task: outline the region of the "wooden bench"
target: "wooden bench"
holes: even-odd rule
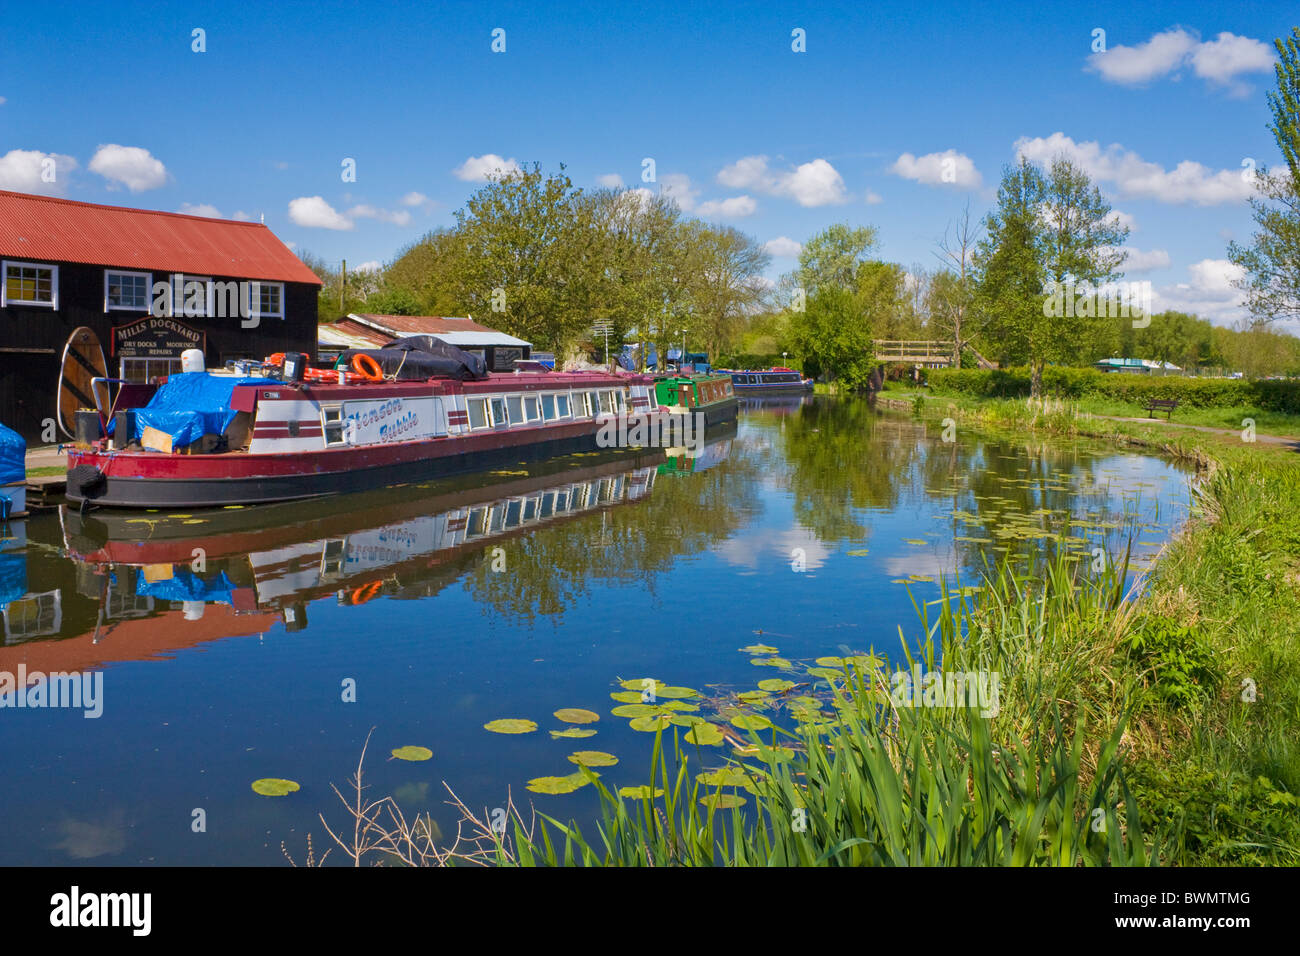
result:
[[[1179,406],[1179,399],[1150,399],[1145,403],[1145,408],[1149,413],[1149,417],[1154,418],[1155,411],[1166,411],[1167,415],[1167,420],[1171,421],[1173,411]]]

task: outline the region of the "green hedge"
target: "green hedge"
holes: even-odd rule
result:
[[[1189,408],[1250,407],[1281,413],[1300,414],[1300,382],[1279,380],[1253,381],[1238,379],[1194,378],[1175,376],[1152,376],[1124,373],[1106,373],[1091,369],[1047,367],[1043,375],[1044,392],[1054,397],[1068,399],[1099,398],[1143,404],[1150,399],[1175,399]],[[969,369],[939,369],[928,372],[928,382],[936,393],[961,394],[979,397],[1022,397],[1030,394],[1030,372],[1026,367],[991,370]]]
[[[778,353],[774,355],[753,353],[735,353],[731,354],[720,354],[712,364],[716,368],[745,369],[764,369],[775,366],[780,366],[794,361],[793,357],[785,359]]]

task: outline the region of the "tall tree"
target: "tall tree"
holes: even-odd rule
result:
[[[983,327],[977,323],[967,322],[974,296],[974,257],[979,237],[979,225],[971,223],[969,202],[954,226],[946,229],[943,238],[939,241],[937,255],[943,263],[943,270],[933,278],[929,291],[928,308],[937,328],[951,337],[954,346],[953,367],[961,369],[961,351]]]
[[[754,238],[731,227],[708,225],[694,220],[683,228],[684,248],[688,251],[686,282],[693,306],[692,334],[712,356],[716,356],[725,344],[735,339],[744,328],[748,318],[756,314],[766,297],[767,290],[761,276],[771,257]]]
[[[1231,242],[1228,249],[1229,259],[1245,271],[1236,284],[1246,293],[1245,305],[1257,321],[1300,316],[1300,27],[1294,27],[1288,40],[1275,39],[1278,58],[1275,68],[1277,89],[1267,95],[1273,121],[1269,127],[1287,164],[1286,171],[1257,170],[1256,177],[1257,194],[1249,201],[1257,229],[1248,248]]]

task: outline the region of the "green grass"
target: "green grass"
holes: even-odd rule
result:
[[[27,477],[61,476],[65,474],[67,469],[63,466],[43,466],[27,469]]]

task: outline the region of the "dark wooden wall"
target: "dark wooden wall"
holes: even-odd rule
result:
[[[95,331],[105,352],[110,377],[117,376],[118,360],[111,355],[113,327],[129,323],[148,312],[104,311],[104,266],[50,262],[58,267],[58,310],[34,306],[11,306],[0,309],[0,421],[19,432],[31,443],[39,443],[43,420],[56,415],[56,390],[63,347],[72,331],[82,325]],[[243,329],[239,318],[214,319],[177,316],[178,321],[206,333],[206,356],[209,367],[220,367],[228,357],[264,357],[275,352],[300,351],[315,356],[317,336],[317,286],[300,283],[284,283],[284,319],[261,319],[256,328]],[[168,273],[153,272],[153,282],[168,280]],[[238,281],[240,277],[212,276],[213,281]],[[57,441],[66,440],[60,432]]]

